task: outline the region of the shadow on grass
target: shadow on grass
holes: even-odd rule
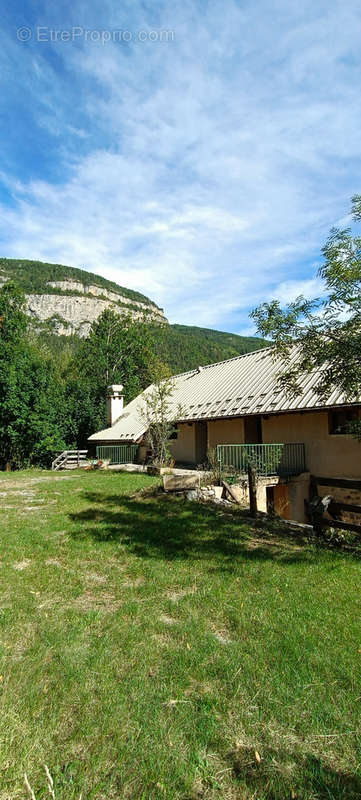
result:
[[[244,520],[240,514],[225,513],[220,507],[209,507],[196,503],[185,502],[181,499],[161,494],[143,497],[139,495],[134,497],[118,495],[107,495],[101,492],[88,492],[82,496],[91,503],[86,510],[69,515],[76,525],[71,533],[74,538],[91,537],[97,541],[116,541],[127,545],[132,552],[141,557],[166,559],[215,557],[222,556],[225,569],[230,568],[235,558],[246,560],[264,560],[275,559],[284,563],[309,562],[315,553],[299,535],[292,536],[273,523],[266,528],[259,521],[254,524]]]
[[[256,797],[261,797],[270,800],[284,800],[284,798],[300,798],[305,797],[320,800],[358,800],[361,796],[361,780],[359,776],[334,769],[319,758],[311,754],[302,755],[266,749],[262,752],[262,760],[258,763],[255,758],[255,751],[250,748],[243,748],[229,754],[228,759],[231,765],[234,777],[254,792]]]

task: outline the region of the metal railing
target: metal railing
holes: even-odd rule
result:
[[[221,474],[225,467],[232,468],[241,474],[247,473],[249,462],[253,465],[259,475],[268,476],[275,475],[286,477],[299,474],[306,471],[305,458],[305,448],[303,443],[271,443],[267,444],[249,444],[217,445],[217,457]]]
[[[100,460],[109,460],[111,464],[118,464],[133,463],[135,462],[138,450],[138,445],[132,445],[125,444],[121,445],[96,446],[96,457]]]

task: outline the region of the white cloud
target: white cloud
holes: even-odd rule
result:
[[[307,300],[321,297],[324,293],[324,286],[323,281],[319,278],[310,278],[312,279],[298,280],[294,280],[284,281],[276,287],[274,296],[279,300],[282,305],[288,304],[294,301],[298,296],[303,295]]]
[[[305,3],[300,10],[281,0],[271,9],[267,3],[238,5],[230,0],[226,10],[219,1],[206,7],[195,2],[160,4],[145,10],[143,3],[94,5],[91,12],[78,1],[73,5],[72,23],[92,27],[91,13],[101,28],[152,29],[159,27],[175,30],[175,42],[124,45],[53,45],[59,69],[49,62],[39,43],[32,57],[33,73],[26,73],[27,50],[10,48],[10,57],[24,58],[20,71],[31,104],[37,97],[37,124],[59,143],[57,168],[64,176],[38,178],[38,164],[27,181],[9,170],[5,180],[12,193],[12,202],[0,209],[4,255],[48,260],[84,267],[150,295],[174,321],[239,330],[247,325],[248,308],[275,295],[285,303],[300,293],[319,294],[319,280],[314,278],[314,261],[331,225],[345,214],[349,196],[359,189],[361,180],[359,131],[361,119],[357,66],[359,62],[358,4]]]

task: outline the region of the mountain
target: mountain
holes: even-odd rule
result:
[[[72,267],[35,261],[0,258],[0,285],[9,280],[14,280],[26,294],[28,315],[33,319],[36,328],[54,352],[60,352],[65,347],[75,349],[80,338],[88,335],[91,325],[107,307],[120,314],[129,314],[134,318],[145,315],[152,322],[162,323],[157,328],[157,347],[160,358],[168,364],[173,374],[192,369],[198,366],[226,359],[261,348],[268,344],[265,340],[254,337],[245,337],[195,326],[169,325],[162,309],[143,294],[123,287],[96,274]]]
[[[15,280],[26,294],[28,315],[36,322],[37,329],[60,335],[68,336],[74,334],[81,337],[88,335],[91,325],[107,307],[121,314],[129,314],[135,318],[145,314],[152,321],[167,323],[163,310],[147,297],[140,293],[123,287],[98,275],[72,267],[35,261],[0,258],[0,285],[9,280]]]

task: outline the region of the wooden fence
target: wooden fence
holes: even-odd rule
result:
[[[361,504],[352,502],[352,495],[350,495],[345,500],[338,500],[332,499],[327,507],[327,511],[331,519],[323,517],[320,521],[321,525],[361,533]],[[338,478],[332,478],[316,476],[311,476],[311,496],[320,496],[325,494],[326,487],[331,490],[330,494],[332,498],[332,488],[353,490],[354,492],[361,493],[361,480],[356,479]],[[341,519],[345,514],[351,515],[351,519]]]

